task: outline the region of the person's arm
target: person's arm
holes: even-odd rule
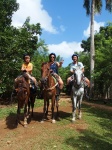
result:
[[[62,67],[63,61],[59,62],[56,62],[56,64],[58,67]]]
[[[29,67],[25,67],[23,63],[23,66],[22,64],[21,71],[32,72],[33,68],[33,64],[31,63]]]
[[[70,74],[73,75],[73,72],[74,74],[75,69],[71,63],[70,68]]]
[[[22,64],[21,71],[25,71],[26,69],[24,65],[25,64]]]
[[[33,64],[31,63],[29,67],[27,68],[26,69],[27,72],[32,72],[33,68]]]

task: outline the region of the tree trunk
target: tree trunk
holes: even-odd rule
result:
[[[95,5],[95,0],[92,0],[91,5],[91,19],[90,34],[91,41],[90,44],[90,83],[91,81],[90,88],[90,98],[92,98],[94,93],[94,80],[93,75],[94,71],[94,67],[95,61],[94,63],[95,59],[94,61],[95,56],[94,43],[94,17],[95,9],[94,11]]]

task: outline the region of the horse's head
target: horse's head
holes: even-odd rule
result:
[[[48,63],[42,63],[41,70],[41,82],[45,84],[50,73],[50,64]]]
[[[77,69],[79,70],[75,70],[74,75],[74,86],[78,88],[80,88],[83,80],[83,73],[81,69]]]
[[[17,86],[16,90],[17,94],[18,104],[20,108],[22,108],[26,100],[28,100],[28,97],[30,93],[29,88],[29,83],[25,81],[27,80],[22,76],[23,77],[18,78],[17,83],[16,82]]]

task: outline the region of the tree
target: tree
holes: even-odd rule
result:
[[[96,93],[97,98],[106,98],[110,89],[112,81],[112,75],[111,77],[112,67],[112,55],[111,57],[112,49],[112,23],[108,23],[107,26],[103,27],[100,27],[100,29],[99,33],[96,33],[94,38],[95,42],[95,61],[94,78],[95,86],[94,93]],[[83,40],[81,45],[84,49],[85,53],[89,54],[88,53],[88,49],[90,48],[90,40],[87,40],[91,38],[90,37],[85,41]],[[87,67],[87,62],[86,64],[87,59],[83,58],[83,60]],[[81,58],[83,56],[82,54]],[[87,46],[88,44],[88,48]]]
[[[8,89],[12,90],[14,78],[16,78],[20,73],[20,67],[22,62],[23,54],[27,53],[33,56],[38,47],[38,39],[37,35],[41,35],[42,30],[41,29],[40,23],[35,24],[30,24],[30,18],[28,17],[22,27],[18,29],[12,26],[11,27],[12,16],[15,11],[17,11],[17,10],[19,6],[16,2],[16,0],[11,0],[7,1],[1,0],[0,3],[0,12],[0,35],[0,63],[2,67],[1,66],[0,73],[0,79],[2,82],[0,85],[0,94]]]
[[[94,40],[94,17],[95,13],[99,13],[101,12],[102,4],[102,0],[84,0],[84,2],[83,6],[86,10],[86,14],[91,16],[91,20],[90,31],[90,41],[91,39],[90,46],[90,79],[91,83],[90,90],[90,96],[92,92],[92,87],[94,90],[94,82],[93,75],[94,71],[95,59],[95,55]],[[110,12],[112,12],[112,0],[105,0],[106,4],[106,9]]]
[[[102,0],[84,0],[84,2],[83,6],[86,10],[86,14],[91,16],[90,27],[90,42],[91,40],[90,45],[90,83],[91,81],[90,90],[90,95],[91,97],[93,92],[94,90],[93,91],[94,87],[94,82],[93,75],[94,71],[95,59],[95,55],[94,40],[94,17],[95,13],[99,13],[101,12],[102,4]]]

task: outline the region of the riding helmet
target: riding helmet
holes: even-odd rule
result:
[[[31,62],[31,58],[29,54],[24,54],[23,56],[23,60],[25,60],[25,57],[29,57]]]
[[[73,54],[72,56],[72,60],[74,56],[76,56],[78,60],[78,54]]]

